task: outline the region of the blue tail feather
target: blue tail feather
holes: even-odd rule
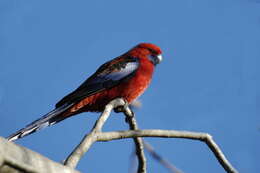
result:
[[[64,119],[65,119],[65,117],[59,116],[61,114],[73,105],[73,104],[66,105],[66,104],[64,105],[59,107],[55,109],[38,119],[29,124],[24,128],[11,135],[7,138],[9,141],[13,141],[28,135],[37,131],[41,129],[54,124]]]

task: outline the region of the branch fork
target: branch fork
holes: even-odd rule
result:
[[[75,168],[80,160],[83,156],[89,149],[93,143],[100,141],[108,141],[129,138],[133,138],[136,148],[136,154],[139,162],[138,169],[138,173],[146,173],[146,159],[144,153],[144,145],[143,141],[141,137],[150,137],[173,138],[183,138],[187,139],[203,141],[208,146],[215,156],[220,164],[225,169],[227,173],[238,173],[236,169],[231,165],[219,147],[210,135],[206,133],[190,132],[186,131],[164,130],[157,129],[143,130],[139,130],[137,123],[135,119],[133,111],[129,108],[128,104],[123,98],[118,98],[113,100],[107,104],[104,110],[90,132],[91,133],[86,134],[80,143],[72,152],[65,161],[64,164],[72,168]],[[130,130],[124,131],[102,132],[102,128],[106,121],[109,117],[113,108],[117,112],[123,112],[126,117],[127,122]]]

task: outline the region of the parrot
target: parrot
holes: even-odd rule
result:
[[[161,48],[151,43],[140,43],[125,53],[103,64],[75,90],[57,102],[54,109],[45,115],[29,124],[8,137],[7,138],[8,141],[14,141],[44,128],[55,124],[69,117],[85,112],[102,112],[107,104],[111,101],[117,98],[122,98],[129,104],[140,96],[146,90],[150,83],[154,72],[155,66],[162,61],[162,53]]]

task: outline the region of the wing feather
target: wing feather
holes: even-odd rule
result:
[[[123,81],[130,79],[135,73],[139,66],[139,61],[137,58],[131,57],[119,57],[115,59],[104,64],[78,88],[74,91],[59,101],[56,105],[56,107],[59,107],[65,104],[77,103],[78,102],[85,98],[103,90],[113,87],[117,85]]]

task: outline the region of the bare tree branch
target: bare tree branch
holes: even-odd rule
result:
[[[156,151],[152,146],[151,144],[144,140],[143,141],[144,149],[148,151],[151,156],[169,170],[170,172],[175,173],[183,173],[183,171],[179,169],[174,165],[167,160],[161,156]],[[131,110],[140,109],[142,107],[142,103],[139,99],[135,99],[129,106],[129,107]],[[135,166],[134,165],[136,157],[136,152],[131,154],[131,161],[130,165],[132,165],[131,171],[128,172],[132,173]],[[131,130],[133,130],[132,128]]]
[[[27,148],[21,146],[12,142],[8,141],[0,136],[0,173],[58,173],[79,173],[79,171],[70,168],[53,161]]]
[[[183,171],[179,169],[167,160],[164,158],[159,154],[157,152],[150,143],[146,141],[143,138],[144,149],[148,151],[148,152],[151,156],[153,158],[169,170],[169,172],[174,173],[184,173]],[[129,173],[135,173],[136,161],[136,155],[135,151],[133,151],[130,156],[130,162]]]
[[[75,168],[76,167],[79,161],[87,151],[88,151],[92,144],[96,142],[97,140],[98,135],[102,134],[102,128],[104,124],[108,118],[110,116],[111,112],[114,108],[120,107],[124,108],[121,111],[126,115],[131,130],[138,130],[138,127],[133,113],[130,109],[127,104],[123,99],[119,98],[112,101],[108,104],[106,106],[103,112],[93,127],[90,133],[85,136],[80,143],[67,158],[63,164],[73,168]],[[138,173],[146,173],[146,160],[144,154],[142,140],[141,138],[134,138],[134,141],[136,145],[136,153],[138,157],[139,161],[139,164]]]
[[[116,107],[120,106],[124,106],[126,104],[124,100],[119,98],[119,99],[112,100],[109,104],[107,104],[103,112],[99,118],[96,122],[92,129],[90,133],[85,136],[80,143],[73,151],[68,157],[65,161],[64,164],[70,167],[75,168],[82,157],[89,149],[93,143],[97,141],[97,137],[100,133],[104,124],[110,115],[112,110]]]
[[[144,147],[143,143],[142,138],[138,137],[137,138],[133,138],[136,148],[136,154],[139,162],[138,167],[138,173],[146,173],[147,166],[146,165],[146,158],[144,152]],[[137,122],[134,116],[134,114],[130,109],[129,107],[125,107],[124,112],[127,121],[131,130],[139,130],[138,127]]]
[[[219,162],[226,171],[226,172],[231,173],[238,173],[236,169],[232,166],[226,158],[221,150],[209,134],[205,133],[191,132],[185,131],[165,130],[154,129],[152,130],[136,130],[124,131],[106,132],[102,132],[104,133],[98,135],[98,141],[108,141],[122,139],[126,138],[141,137],[154,137],[175,138],[183,138],[188,139],[199,140],[205,142],[211,150]]]
[[[136,146],[136,153],[138,157],[139,161],[139,165],[138,172],[141,173],[146,173],[146,160],[144,154],[143,148],[144,148],[142,140],[140,137],[153,137],[176,138],[183,138],[188,139],[199,140],[205,142],[214,154],[217,159],[224,169],[229,173],[237,173],[236,169],[232,167],[232,166],[226,158],[221,150],[209,134],[205,133],[190,132],[186,131],[164,130],[139,130],[133,113],[130,109],[127,104],[123,99],[119,98],[112,101],[107,105],[106,105],[105,109],[93,127],[90,133],[85,136],[81,142],[68,157],[65,162],[65,166],[66,165],[70,167],[75,168],[81,158],[88,150],[94,142],[99,141],[108,141],[127,138],[134,138]],[[131,130],[126,131],[102,132],[102,128],[104,124],[110,115],[112,110],[118,107],[123,107],[122,112],[124,112],[127,118]]]
[[[144,147],[151,155],[151,156],[165,167],[171,172],[174,173],[185,173],[179,169],[168,161],[158,154],[152,146],[151,144],[144,140],[143,141]]]

